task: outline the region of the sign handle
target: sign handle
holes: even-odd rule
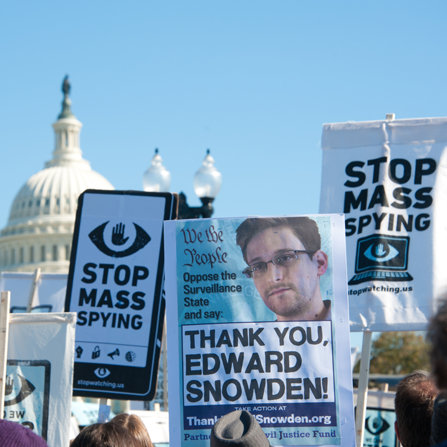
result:
[[[105,398],[100,398],[99,403],[98,415],[98,419],[97,422],[100,423],[104,423],[108,421],[110,414],[110,408],[111,410],[109,399]]]
[[[166,313],[164,319],[162,342],[163,376],[163,380],[162,384],[163,388],[163,408],[166,412],[168,409],[168,384],[167,369],[168,371],[167,364],[167,328]]]
[[[4,405],[6,380],[7,354],[9,331],[9,320],[10,298],[10,291],[1,291],[0,308],[0,419],[3,419],[4,415]]]
[[[32,311],[33,305],[34,300],[38,286],[38,283],[40,279],[41,274],[41,270],[40,268],[36,268],[34,275],[33,282],[30,293],[26,312],[28,313]]]
[[[372,341],[372,332],[367,330],[363,332],[362,349],[360,364],[359,382],[358,387],[356,411],[356,418],[355,422],[356,434],[356,443],[357,447],[361,447],[363,445],[364,429],[364,421],[367,403],[368,387],[370,363],[370,357]]]

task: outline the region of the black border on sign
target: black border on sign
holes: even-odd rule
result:
[[[47,441],[48,435],[49,405],[50,388],[51,368],[51,363],[47,360],[27,360],[7,359],[7,365],[12,366],[42,367],[44,368],[44,384],[43,397],[42,420],[42,433],[39,435]]]
[[[155,396],[158,374],[158,370],[165,311],[165,300],[163,292],[164,276],[164,239],[163,228],[159,254],[151,324],[148,343],[148,352],[146,362],[146,367],[118,366],[106,364],[78,362],[74,361],[73,390],[73,395],[90,397],[118,399],[141,400],[152,400]],[[78,247],[80,222],[85,194],[118,195],[130,195],[160,197],[165,198],[164,220],[169,220],[176,217],[177,212],[174,206],[177,202],[175,196],[170,193],[156,193],[140,191],[106,190],[87,189],[79,197],[70,259],[70,263],[65,302],[65,311],[69,312],[73,282],[74,271]],[[99,382],[93,371],[100,366],[106,366],[114,377],[128,378],[124,391],[116,391],[100,388],[76,386],[77,380],[84,379]],[[129,387],[133,389],[126,392]]]
[[[389,408],[374,406],[367,406],[366,408],[365,415],[366,417],[366,411],[369,410],[387,413],[393,414],[393,412],[395,416],[395,411],[393,408]],[[395,431],[394,426],[389,426],[387,430],[390,429],[394,435],[394,442],[392,446],[390,447],[397,447],[398,445],[398,439]],[[356,415],[357,409],[357,405],[355,405],[354,408],[354,418]],[[378,437],[381,435],[375,435],[371,434],[369,436],[374,437]],[[364,425],[366,425],[366,418],[364,421]],[[366,429],[366,427],[363,428]]]

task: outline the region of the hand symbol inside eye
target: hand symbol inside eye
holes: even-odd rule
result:
[[[98,226],[89,233],[89,238],[100,251],[108,256],[119,258],[130,256],[147,245],[151,238],[144,229],[135,223],[133,223],[135,230],[135,234],[133,243],[119,251],[114,250],[107,245],[104,238],[105,234],[104,233],[106,227],[109,222],[107,221]],[[125,226],[122,222],[115,225],[112,229],[111,241],[114,246],[121,246],[128,241],[129,237],[124,237],[125,231]]]
[[[375,253],[377,257],[383,257],[386,253],[387,252],[384,246],[384,244],[380,243],[376,246],[375,251]]]
[[[116,224],[112,231],[112,237],[111,239],[113,244],[118,246],[121,245],[125,244],[129,238],[130,237],[124,237],[125,229],[125,225],[122,223]]]
[[[5,388],[5,395],[8,395],[12,393],[13,389],[14,381],[12,375],[8,375],[6,379]]]
[[[364,256],[369,259],[376,262],[384,263],[391,260],[399,255],[399,251],[395,247],[389,243],[389,244],[385,245],[382,243],[378,243],[376,246],[373,242],[372,244],[368,246],[364,252]]]
[[[384,418],[379,415],[380,416],[372,417],[374,416],[369,416],[365,421],[365,427],[368,432],[375,436],[379,435],[387,430],[390,426],[390,425]]]

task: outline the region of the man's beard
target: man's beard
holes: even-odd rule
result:
[[[268,288],[265,293],[266,301],[273,305],[272,306],[271,310],[279,315],[287,316],[302,312],[306,310],[308,303],[302,296],[299,292],[295,284],[291,283],[278,283]],[[282,288],[288,289],[284,293],[289,293],[293,292],[295,295],[294,297],[290,297],[282,298],[278,296],[269,296],[273,291]],[[281,308],[281,301],[285,299],[289,300],[293,299],[293,302],[288,304],[290,305],[285,308]],[[274,309],[278,307],[281,309]],[[278,306],[275,304],[279,304]]]

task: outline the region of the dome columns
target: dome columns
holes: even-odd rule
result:
[[[80,132],[82,125],[73,115],[73,117],[60,119],[53,124],[53,128],[55,133],[55,147],[53,153],[53,159],[46,163],[46,167],[56,166],[71,165],[74,163],[89,164],[86,160],[82,158],[82,152],[80,148]]]

